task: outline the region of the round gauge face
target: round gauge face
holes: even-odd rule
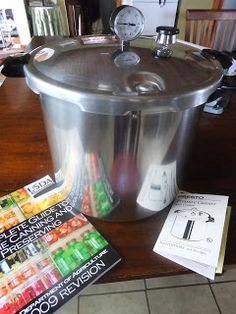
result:
[[[120,39],[124,41],[128,41],[136,39],[142,32],[144,28],[144,17],[141,11],[135,7],[126,5],[125,5],[118,7],[112,14],[110,20],[110,26],[111,28]]]
[[[140,59],[140,58],[135,52],[129,51],[126,51],[122,52],[115,57],[114,62],[117,67],[126,67],[133,66],[139,63]]]

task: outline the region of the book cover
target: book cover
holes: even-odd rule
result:
[[[120,256],[87,219],[86,217],[73,207],[60,190],[56,187],[54,182],[48,175],[14,192],[0,198],[0,313],[9,314],[18,313],[23,314],[30,313],[37,314],[54,312],[70,299],[76,295],[80,294],[82,290],[95,281],[120,261]]]

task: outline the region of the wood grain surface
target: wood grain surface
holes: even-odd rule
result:
[[[52,174],[52,165],[41,113],[39,96],[33,93],[27,86],[23,78],[7,78],[0,88],[0,142],[1,154],[0,183],[0,195],[3,195],[23,186],[47,174]],[[202,113],[197,131],[193,150],[186,168],[183,188],[191,192],[209,193],[229,195],[229,204],[232,208],[226,252],[225,265],[236,264],[236,217],[235,213],[236,205],[236,94],[233,94],[229,105],[222,116]],[[98,282],[109,282],[179,274],[188,272],[188,270],[154,253],[152,249],[160,231],[168,212],[164,210],[147,219],[126,223],[110,223],[95,219],[90,219],[95,226],[119,252],[123,259],[118,265],[101,278]]]

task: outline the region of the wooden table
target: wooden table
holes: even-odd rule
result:
[[[48,174],[52,174],[52,166],[40,108],[39,96],[35,94],[27,87],[23,78],[7,78],[0,88],[0,139],[1,155],[0,184],[0,196],[8,193]],[[232,211],[229,229],[225,260],[225,265],[236,264],[236,128],[236,94],[232,95],[231,101],[224,114],[218,116],[210,114],[203,113],[201,117],[194,148],[187,165],[183,188],[192,192],[208,193],[230,195],[229,203],[232,207]],[[119,252],[123,259],[118,265],[101,278],[98,282],[109,282],[153,277],[157,276],[174,275],[188,272],[188,270],[154,253],[152,249],[167,215],[167,211],[163,211],[147,219],[135,222],[125,223],[111,223],[90,219],[95,226]]]

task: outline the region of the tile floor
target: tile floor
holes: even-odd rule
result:
[[[123,282],[108,284],[95,284],[87,288],[80,297],[74,298],[58,311],[57,314],[126,314],[134,313],[139,314],[206,314],[215,314],[219,313],[226,314],[236,314],[236,265],[224,271],[224,274],[216,277],[214,282],[196,274],[181,275],[172,277],[165,277]]]

